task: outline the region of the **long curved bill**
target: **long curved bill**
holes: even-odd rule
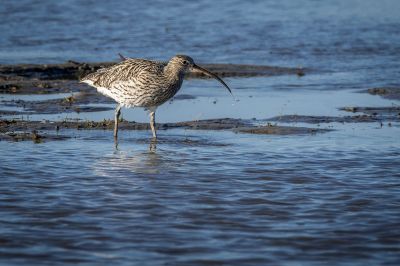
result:
[[[216,79],[229,91],[231,95],[233,95],[230,88],[228,86],[222,79],[215,74],[203,68],[198,66],[199,65],[194,64],[193,67],[194,69],[199,71],[211,77]]]

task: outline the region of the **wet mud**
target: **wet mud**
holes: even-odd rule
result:
[[[12,76],[17,77],[34,78],[46,80],[61,79],[78,79],[83,76],[98,69],[111,66],[118,62],[84,63],[72,61],[60,64],[28,64],[6,65],[0,65],[0,73],[2,73],[3,78],[12,77]],[[266,76],[293,74],[303,76],[310,69],[302,68],[295,68],[260,65],[230,64],[199,64],[203,67],[206,68],[214,73],[223,77],[241,77]],[[187,75],[192,78],[199,77],[208,77],[200,72],[195,71]]]
[[[111,130],[114,128],[114,120],[104,120],[99,122],[93,121],[43,121],[7,120],[0,120],[0,132],[19,131],[46,130],[75,129],[84,129],[88,130],[92,129]],[[173,123],[157,123],[155,127],[159,130],[163,130],[175,128],[181,128],[197,130],[228,130],[240,127],[250,126],[251,124],[245,120],[225,118],[226,119],[214,119]],[[120,121],[119,125],[119,129],[124,130],[150,130],[150,125],[147,123]]]
[[[366,123],[388,121],[400,121],[400,116],[393,112],[392,115],[372,115],[377,113],[373,111],[373,114],[366,114],[350,116],[318,116],[296,115],[285,115],[274,117],[267,119],[269,121],[287,123],[307,123],[311,124],[332,123]]]
[[[48,64],[36,65],[30,64],[8,65],[0,65],[0,93],[31,94],[44,94],[51,93],[74,92],[84,90],[87,86],[78,82],[79,79],[87,74],[95,71],[101,68],[113,65],[116,62],[90,63],[82,63],[71,61],[63,64]],[[265,76],[283,75],[290,74],[301,76],[305,75],[308,69],[300,68],[294,68],[254,65],[220,64],[202,64],[202,66],[222,77],[242,77]],[[198,72],[192,72],[186,77],[191,78],[209,78],[203,74]]]
[[[391,121],[396,122],[400,121],[400,106],[386,106],[384,107],[343,107],[338,109],[340,110],[355,113],[363,113],[365,117],[370,117],[371,119],[375,119],[378,121]]]
[[[54,80],[42,80],[35,78],[16,77],[12,76],[5,79],[0,76],[0,94],[46,94],[67,93],[83,91],[89,90],[88,86],[84,84],[78,82],[78,80],[62,80],[58,79]]]
[[[86,88],[78,92],[74,92],[67,96],[54,99],[36,100],[31,101],[19,99],[7,100],[0,100],[0,105],[6,108],[0,111],[0,116],[13,115],[45,114],[71,113],[74,112],[78,113],[83,112],[95,112],[112,110],[115,107],[105,106],[93,106],[93,104],[115,104],[115,101],[110,98],[104,96],[92,88],[86,89]],[[189,100],[196,99],[196,97],[188,94],[180,94],[171,99],[170,102],[182,100]],[[15,110],[6,110],[10,107]]]
[[[378,123],[387,122],[400,122],[400,106],[391,104],[391,106],[376,107],[354,106],[339,107],[338,109],[342,111],[356,114],[357,115],[335,116],[289,115],[282,115],[266,119],[266,121],[288,123],[307,123],[311,124],[332,123],[365,123],[380,122]],[[372,95],[378,95],[386,99],[395,100],[400,100],[400,88],[392,87],[382,87],[380,88],[373,88],[366,90],[360,91],[360,93],[368,93]]]
[[[40,133],[34,130],[35,131],[27,132],[1,132],[0,135],[0,141],[32,141],[36,143],[40,143],[49,141],[64,140],[70,138],[70,137],[63,135],[55,134],[51,134],[47,132],[40,132]]]
[[[94,90],[88,90],[75,93],[65,97],[53,99],[40,100],[32,101],[28,101],[19,99],[15,100],[1,101],[1,103],[4,107],[8,107],[17,108],[23,109],[23,111],[16,111],[0,110],[0,115],[9,115],[10,113],[15,115],[32,114],[46,114],[69,113],[74,112],[78,113],[83,112],[94,112],[105,111],[113,109],[112,107],[104,106],[91,106],[88,104],[104,104],[115,103],[112,99],[106,97],[98,93]]]
[[[106,106],[93,106],[93,104],[109,104],[115,102],[111,99],[106,97],[98,93],[91,87],[85,84],[79,83],[79,78],[100,68],[113,65],[116,62],[92,63],[84,63],[69,61],[67,63],[61,64],[46,64],[36,65],[30,64],[8,65],[0,65],[0,94],[20,95],[29,94],[43,95],[50,94],[71,93],[71,95],[57,99],[31,100],[14,99],[10,100],[2,100],[0,104],[4,107],[0,112],[0,116],[40,114],[47,114],[93,112],[106,111],[112,109],[112,107]],[[305,69],[299,68],[292,68],[249,65],[219,64],[204,64],[202,66],[223,77],[243,77],[267,75],[272,75],[295,74],[300,76],[304,74]],[[195,96],[185,94],[183,95],[178,95],[170,101],[195,99]],[[199,72],[194,72],[189,75],[189,78],[207,78]]]
[[[104,120],[99,122],[91,121],[37,121],[15,120],[0,120],[0,140],[14,139],[15,140],[34,140],[35,138],[32,132],[35,132],[47,140],[58,140],[57,136],[59,131],[64,129],[87,130],[114,130],[114,120]],[[313,134],[327,132],[332,130],[313,128],[297,127],[273,125],[261,126],[256,126],[249,120],[225,118],[221,119],[213,119],[172,123],[159,123],[155,125],[158,130],[165,130],[178,128],[194,130],[229,130],[238,133],[263,134],[280,135]],[[150,130],[150,123],[145,123],[122,121],[119,124],[119,130]],[[62,140],[74,136],[73,131],[70,131],[70,135],[63,135]]]
[[[106,111],[113,108],[105,106],[90,106],[90,104],[109,104],[115,102],[111,99],[106,97],[98,93],[91,87],[85,84],[79,83],[79,78],[100,68],[113,65],[116,62],[92,63],[82,63],[71,61],[63,64],[46,64],[36,65],[30,64],[8,65],[0,65],[0,94],[20,95],[29,94],[44,95],[48,94],[71,93],[70,96],[57,99],[50,99],[30,101],[18,99],[16,100],[4,100],[0,103],[4,107],[0,112],[0,116],[16,115],[45,114],[92,112]],[[202,66],[223,77],[243,77],[267,75],[276,75],[291,74],[304,75],[305,69],[250,65],[218,64],[204,64]],[[195,99],[195,96],[185,94],[183,95],[178,95],[170,101]],[[207,77],[197,72],[189,74],[189,78],[205,78]]]
[[[268,125],[266,126],[254,127],[250,127],[238,128],[233,131],[235,132],[242,133],[255,134],[278,135],[303,135],[310,134],[323,133],[333,131],[333,129],[310,128],[306,127],[300,127],[284,126],[272,125]]]
[[[382,87],[378,88],[373,88],[366,90],[362,91],[362,92],[371,94],[372,95],[378,95],[386,99],[393,100],[400,100],[400,87]]]

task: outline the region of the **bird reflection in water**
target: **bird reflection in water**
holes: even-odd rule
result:
[[[148,150],[134,152],[118,149],[118,142],[115,142],[115,148],[113,153],[100,159],[94,166],[96,173],[101,176],[116,176],[125,177],[130,176],[133,174],[157,174],[173,166],[171,164],[167,164],[161,152],[157,152],[157,140],[153,138],[148,143]]]
[[[157,146],[157,138],[153,138],[155,137],[151,138],[149,144],[149,149],[148,147],[149,152],[156,152]],[[114,139],[114,152],[115,154],[119,152],[119,143],[118,139]]]

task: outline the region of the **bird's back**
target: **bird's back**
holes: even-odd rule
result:
[[[119,63],[107,68],[100,69],[96,72],[87,75],[80,80],[83,82],[89,83],[87,81],[91,82],[93,85],[106,88],[110,88],[117,83],[123,81],[134,81],[144,79],[148,79],[152,77],[159,77],[163,74],[163,70],[166,64],[164,63],[141,59],[128,59]]]

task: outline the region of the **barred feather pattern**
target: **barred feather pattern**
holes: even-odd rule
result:
[[[176,56],[167,63],[140,59],[128,59],[110,67],[101,69],[82,78],[81,81],[95,87],[100,93],[113,99],[124,107],[145,107],[149,109],[154,109],[158,106],[164,103],[174,96],[179,90],[182,84],[187,68],[180,63],[183,59],[193,61],[190,57],[182,56]]]

